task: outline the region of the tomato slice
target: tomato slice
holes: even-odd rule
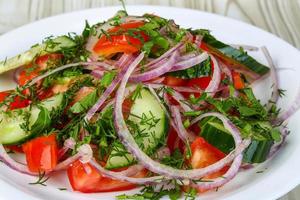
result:
[[[233,71],[232,72],[232,76],[233,80],[234,88],[238,90],[245,88],[245,84],[242,78],[240,73]]]
[[[93,48],[93,51],[99,55],[104,56],[106,57],[116,53],[134,53],[138,51],[139,51],[142,46],[142,42],[140,38],[143,38],[144,42],[149,40],[149,38],[144,32],[140,31],[133,32],[134,36],[130,36],[127,34],[125,34],[126,30],[140,27],[145,23],[143,22],[128,22],[130,23],[122,24],[109,30],[108,29],[108,33],[114,33],[121,32],[120,34],[107,36],[108,35],[102,35],[101,37]]]
[[[58,150],[56,138],[56,134],[52,134],[48,136],[42,136],[29,141],[22,145],[22,148],[26,156],[26,159],[29,170],[33,172],[48,172],[53,170],[57,164]]]
[[[89,163],[83,164],[78,160],[71,164],[67,170],[69,181],[73,189],[73,190],[83,192],[83,193],[104,192],[119,191],[132,189],[136,187],[134,184],[123,181],[114,180],[109,178],[104,177],[91,165]],[[140,177],[138,178],[144,177],[147,175],[147,171],[145,170],[140,171],[135,177]]]
[[[202,168],[209,166],[225,157],[226,155],[218,149],[207,142],[201,137],[197,137],[193,142],[190,147],[191,147],[192,155],[190,162],[191,166],[195,169]],[[228,169],[228,165],[220,170],[204,177],[204,179],[211,179],[219,177],[223,175]],[[202,190],[198,189],[199,192],[204,192],[207,190]]]

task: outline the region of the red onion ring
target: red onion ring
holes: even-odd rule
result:
[[[300,107],[300,86],[296,95],[296,97],[291,106],[285,111],[278,116],[277,119],[276,119],[271,123],[274,124],[279,124],[287,120],[288,119],[298,111]]]
[[[91,73],[91,75],[97,79],[98,79],[102,78],[105,72],[106,71],[100,70],[93,70]]]
[[[20,68],[15,69],[13,73],[13,80],[16,81],[14,82],[18,84],[19,77],[22,70],[22,67],[18,67]]]
[[[89,144],[83,144],[78,148],[78,152],[74,155],[61,162],[55,167],[54,171],[58,171],[68,169],[66,168],[77,160],[79,159],[81,163],[87,163],[91,160],[93,156],[93,152]]]
[[[179,43],[170,49],[161,56],[156,59],[151,61],[145,65],[145,67],[146,69],[155,64],[161,61],[162,60],[167,58],[180,48],[184,45],[181,41],[180,43]]]
[[[221,186],[227,183],[235,177],[239,170],[242,163],[243,156],[244,155],[240,154],[233,160],[233,162],[228,170],[222,177],[217,177],[219,178],[208,180],[210,181],[205,180],[205,181],[194,184],[192,185],[200,189],[205,190],[209,190],[220,187]]]
[[[196,137],[195,135],[188,132],[183,125],[179,109],[178,110],[177,106],[171,106],[171,110],[172,116],[174,120],[176,127],[177,125],[178,135],[183,142],[190,142],[194,141]]]
[[[200,46],[202,42],[203,36],[201,35],[196,35],[194,43],[195,43],[197,47],[201,47]]]
[[[205,92],[209,93],[213,96],[218,89],[219,86],[221,81],[221,72],[218,62],[214,56],[210,55],[212,61],[214,66],[214,69],[212,79],[209,84],[205,90]]]
[[[143,53],[139,55],[131,64],[124,67],[121,70],[118,74],[116,78],[114,79],[110,85],[104,92],[93,107],[88,111],[86,117],[85,115],[85,120],[88,121],[91,119],[101,106],[106,100],[114,90],[122,79],[128,70],[133,67],[135,68],[140,62],[143,58],[144,54]]]
[[[16,161],[9,156],[6,151],[2,144],[0,144],[0,160],[4,162],[6,165],[12,169],[17,171],[21,173],[33,176],[37,176],[39,174],[29,171],[27,165],[22,164]]]
[[[286,138],[289,134],[290,133],[287,127],[285,126],[287,125],[281,125],[280,130],[281,135],[281,139],[278,143],[277,141],[275,144],[274,143],[270,150],[268,157],[269,158],[273,157],[273,155],[275,155],[279,150],[285,142]]]
[[[182,70],[187,69],[201,63],[207,59],[208,57],[208,56],[207,52],[205,52],[201,54],[194,57],[190,58],[186,60],[183,60],[175,64],[169,72]]]
[[[233,82],[232,72],[231,71],[223,62],[218,62],[220,63],[220,67],[225,74],[226,74],[230,81],[231,82]]]
[[[279,98],[279,90],[278,77],[277,75],[275,66],[270,54],[268,50],[264,45],[261,49],[267,60],[270,68],[270,75],[273,82],[272,87],[273,90],[272,93],[271,97],[267,105],[267,109],[269,110],[274,104],[275,106]]]
[[[69,149],[73,149],[76,143],[74,139],[72,137],[68,138],[68,139],[64,141],[64,145],[58,152],[58,157],[59,159],[63,157]]]
[[[242,153],[245,148],[249,145],[250,141],[246,140],[237,145],[235,150],[230,153],[223,159],[207,167],[199,169],[189,170],[185,170],[175,169],[169,166],[157,162],[151,158],[141,150],[131,134],[128,129],[125,121],[123,116],[122,109],[123,98],[125,91],[126,85],[132,72],[134,71],[134,65],[132,68],[128,69],[123,78],[117,91],[116,96],[115,106],[114,113],[114,124],[118,135],[122,143],[131,154],[142,164],[149,170],[159,174],[174,178],[185,179],[195,179],[200,178],[206,175],[217,171],[221,169],[226,165],[230,163],[234,158]],[[236,140],[237,144],[240,140],[239,131],[237,128],[237,132],[233,132],[234,138],[239,140]]]
[[[96,169],[104,176],[112,179],[122,181],[126,181],[132,183],[141,185],[145,185],[149,184],[158,183],[163,181],[166,180],[165,177],[161,176],[156,176],[143,178],[139,178],[129,177],[125,175],[121,172],[116,172],[107,170],[104,168],[98,163],[93,159],[89,162],[95,169]]]
[[[179,61],[182,61],[187,60],[199,55],[198,52],[194,51],[195,52],[191,52],[181,56],[179,59]]]
[[[28,83],[28,87],[32,86],[33,85],[43,79],[57,72],[73,67],[77,66],[98,65],[103,67],[103,62],[80,62],[76,63],[73,63],[65,65],[59,67],[54,69],[55,70],[48,71],[45,73],[37,77],[36,77],[33,79]],[[109,69],[107,68],[107,70],[111,70]]]
[[[165,62],[159,67],[143,73],[141,74],[132,75],[130,78],[130,81],[139,82],[144,81],[148,81],[152,79],[156,78],[164,74],[170,70],[173,66],[175,64],[176,60],[177,59],[179,55],[178,51],[175,51],[166,62]]]
[[[124,53],[119,59],[116,63],[116,65],[122,68],[122,67],[127,65],[128,63],[132,63],[129,61],[131,61],[135,58],[132,54],[128,54]]]
[[[173,98],[179,103],[182,109],[186,112],[192,111],[192,108],[188,105],[182,102],[185,100],[185,99],[182,94],[181,94],[178,92],[173,90],[171,95],[172,97]]]

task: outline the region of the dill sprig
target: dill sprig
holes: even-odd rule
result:
[[[41,172],[39,170],[38,180],[36,182],[28,183],[31,185],[38,185],[47,186],[45,183],[49,180],[50,176],[47,177],[45,172]]]

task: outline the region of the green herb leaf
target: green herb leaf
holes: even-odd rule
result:
[[[80,101],[75,103],[70,109],[71,112],[75,114],[80,113],[87,110],[89,108],[95,104],[98,98],[97,90],[95,89],[94,91],[89,94],[81,100]]]
[[[31,132],[37,134],[41,133],[45,130],[51,125],[51,121],[50,112],[45,108],[41,106],[38,108],[40,111],[37,119],[31,128]]]

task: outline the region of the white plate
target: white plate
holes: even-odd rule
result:
[[[299,51],[282,40],[268,33],[257,28],[235,20],[212,14],[186,9],[151,6],[128,6],[127,9],[130,14],[154,13],[167,18],[173,18],[179,24],[185,27],[202,28],[210,29],[215,36],[221,40],[230,43],[239,43],[260,46],[264,45],[268,47],[270,51],[275,63],[278,68],[290,68],[294,70],[279,70],[281,88],[287,90],[285,98],[279,102],[283,109],[286,109],[292,102],[299,86],[299,71],[300,55]],[[298,174],[300,167],[300,147],[299,143],[300,139],[300,134],[298,133],[300,129],[300,113],[298,113],[290,119],[289,126],[291,130],[291,135],[287,138],[287,143],[276,156],[274,159],[251,170],[240,172],[236,178],[228,184],[218,190],[201,195],[201,199],[254,200],[265,200],[278,198],[294,188],[300,183],[300,177]],[[39,42],[44,38],[50,35],[55,35],[64,34],[68,32],[75,32],[79,33],[83,30],[86,18],[92,24],[106,19],[115,14],[120,7],[109,7],[86,10],[57,16],[45,19],[22,27],[8,33],[0,37],[0,60],[5,59],[6,56],[13,56],[27,49],[32,45]],[[65,200],[114,199],[114,195],[123,193],[114,193],[82,194],[72,191],[64,173],[48,180],[47,187],[27,184],[37,179],[13,171],[0,163],[0,188],[1,198],[6,199],[46,199]],[[12,87],[11,78],[7,74],[0,76],[0,91]],[[255,91],[261,97],[265,99],[270,95],[270,84],[264,84]],[[266,63],[260,53],[250,53],[260,61]],[[66,187],[68,191],[59,191],[60,187]],[[262,170],[265,171],[262,173],[255,173]]]

